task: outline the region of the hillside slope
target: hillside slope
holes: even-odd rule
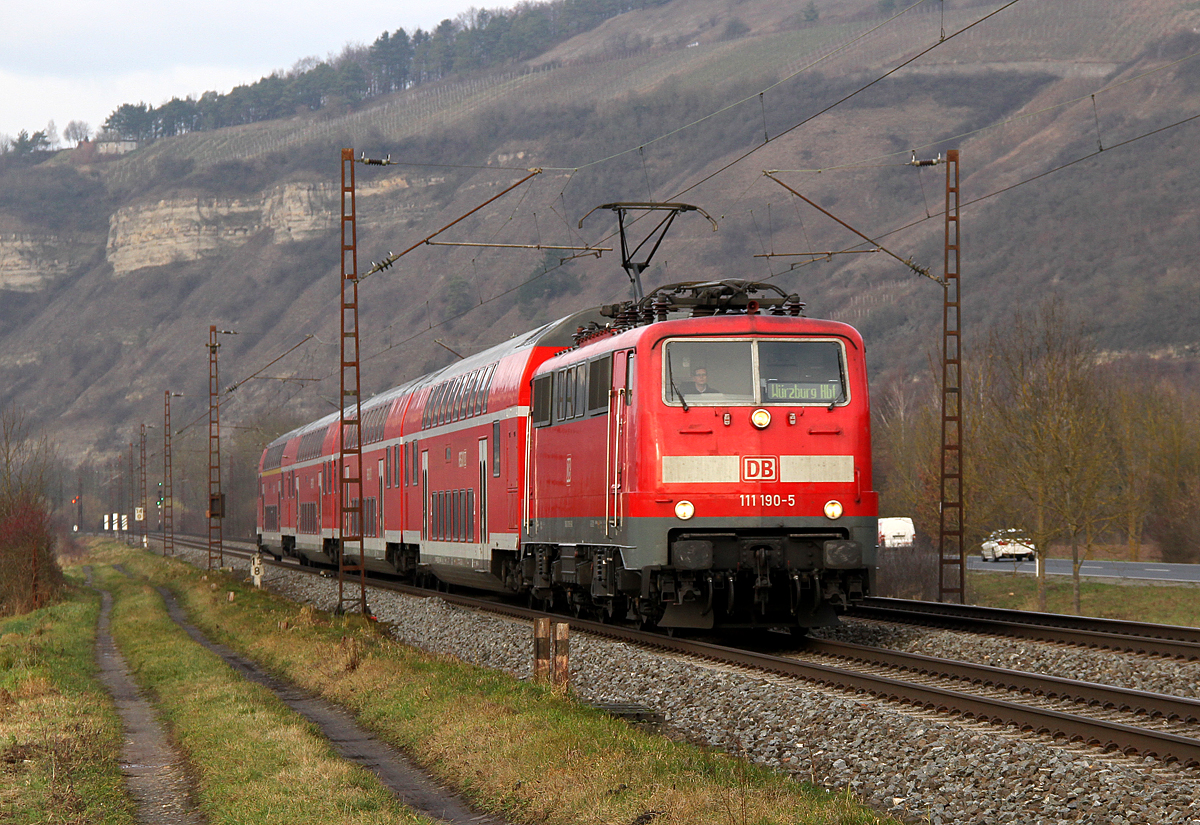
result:
[[[817,23],[767,0],[676,0],[664,7],[626,13],[522,67],[403,92],[350,112],[276,121],[159,141],[117,161],[81,165],[68,151],[36,166],[0,170],[0,403],[19,403],[51,431],[70,460],[110,457],[126,448],[140,422],[159,421],[164,389],[182,391],[175,423],[191,421],[206,409],[208,324],[239,331],[221,343],[223,385],[246,377],[309,334],[312,338],[266,375],[240,386],[224,409],[231,425],[302,419],[328,412],[336,397],[339,148],[343,146],[401,162],[391,167],[358,167],[359,267],[416,243],[538,167],[544,172],[438,239],[498,244],[617,245],[611,213],[584,214],[599,204],[620,200],[684,200],[718,218],[719,232],[695,216],[678,219],[645,278],[647,284],[722,277],[772,279],[809,302],[810,314],[850,321],[864,330],[878,380],[921,373],[940,336],[940,289],[882,254],[770,257],[764,254],[840,251],[859,241],[762,175],[770,170],[856,228],[937,274],[941,270],[943,169],[915,169],[907,160],[962,150],[964,318],[968,340],[1055,291],[1071,300],[1109,350],[1196,358],[1200,320],[1200,279],[1195,278],[1200,170],[1192,152],[1200,122],[1142,136],[1200,113],[1200,58],[1175,62],[1200,50],[1200,6],[1168,0],[1027,0],[938,45],[912,65],[859,93],[864,85],[1003,4],[965,0],[925,5],[888,23],[874,0],[825,0]],[[546,251],[424,245],[361,287],[365,389],[376,392],[485,346],[581,306],[625,298],[629,288],[616,251],[545,270],[559,260]],[[1013,189],[1003,190],[1097,151],[1103,153]]]

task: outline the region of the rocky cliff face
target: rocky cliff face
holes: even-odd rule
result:
[[[111,216],[105,256],[118,277],[145,268],[226,255],[260,232],[270,229],[276,244],[307,240],[336,232],[340,207],[338,185],[326,183],[288,183],[271,188],[256,198],[181,197],[124,206]],[[370,198],[410,187],[405,179],[395,179],[379,185],[357,185],[357,198]]]
[[[83,252],[80,239],[56,235],[16,233],[0,235],[0,290],[31,292],[40,289],[48,279],[65,274],[78,264]]]
[[[276,243],[305,239],[334,229],[337,220],[336,187],[316,184],[285,184],[271,189],[258,198],[178,197],[123,207],[111,216],[105,255],[116,275],[122,276],[144,268],[226,255],[262,230],[273,230]]]

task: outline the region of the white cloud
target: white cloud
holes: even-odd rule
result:
[[[234,86],[261,76],[269,71],[223,66],[178,66],[160,72],[137,71],[108,75],[95,74],[79,77],[31,76],[0,71],[0,133],[13,137],[22,129],[32,132],[43,129],[53,119],[60,139],[63,130],[71,120],[84,121],[96,132],[110,114],[121,104],[145,102],[155,107],[174,97],[198,96],[209,89],[224,93]],[[247,72],[259,72],[248,78]]]
[[[433,3],[410,0],[360,0],[351,11],[343,4],[302,0],[284,3],[261,0],[185,0],[173,3],[142,0],[45,0],[39,3],[6,3],[0,33],[0,134],[14,135],[21,129],[37,131],[53,118],[59,134],[69,120],[84,120],[95,129],[121,104],[145,101],[151,105],[210,90],[224,92],[238,84],[251,83],[275,70],[291,68],[301,57],[337,55],[347,43],[369,44],[385,30],[430,28],[475,4],[461,0]]]

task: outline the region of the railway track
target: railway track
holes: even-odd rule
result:
[[[913,624],[1038,641],[1176,658],[1191,661],[1200,660],[1200,629],[1188,627],[984,607],[894,599],[871,598],[847,612],[847,616],[905,624]]]
[[[846,643],[812,639],[795,640],[794,651],[784,654],[736,648],[701,640],[675,637],[575,618],[556,616],[575,630],[643,647],[805,681],[999,725],[1012,725],[1023,731],[1051,736],[1109,751],[1149,756],[1191,767],[1200,766],[1200,700],[1165,695]],[[483,598],[452,593],[437,593],[392,581],[373,580],[371,585],[421,597],[435,596],[453,604],[529,621],[547,615],[543,612]],[[1104,636],[1103,632],[1067,627],[1076,617],[1053,617],[1069,620],[1056,627],[1016,621],[965,616],[964,621],[994,632],[995,623],[1030,628],[1042,634],[1029,636],[1045,642],[1050,629]],[[903,604],[886,606],[889,612],[901,615],[899,621],[948,622],[957,619],[950,611],[922,613]],[[1143,625],[1145,635],[1115,634],[1156,644],[1184,642],[1150,636],[1153,625]],[[246,558],[254,552],[253,544],[227,545],[225,553]],[[290,562],[267,562],[298,572],[320,574]],[[1127,650],[1124,641],[1100,644],[1098,639],[1090,645]],[[207,543],[176,538],[177,543],[205,550]],[[874,599],[870,618],[881,618]]]

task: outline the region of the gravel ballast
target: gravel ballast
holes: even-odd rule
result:
[[[855,694],[576,634],[571,641],[571,687],[583,702],[644,705],[660,713],[669,734],[724,749],[833,789],[846,789],[879,810],[907,821],[947,825],[965,823],[1096,823],[1127,824],[1200,823],[1200,770],[1178,768],[1155,760],[1109,754],[1002,727],[947,716]],[[1196,696],[1200,665],[1015,640],[1002,640],[946,631],[849,620],[841,627],[820,632],[823,637],[1177,695]],[[416,598],[370,587],[368,599],[375,616],[392,626],[397,641],[528,679],[532,671],[530,624],[455,607],[435,598]],[[328,611],[337,606],[337,581],[268,566],[263,584],[290,598]],[[245,570],[246,562],[234,560],[235,569]]]

